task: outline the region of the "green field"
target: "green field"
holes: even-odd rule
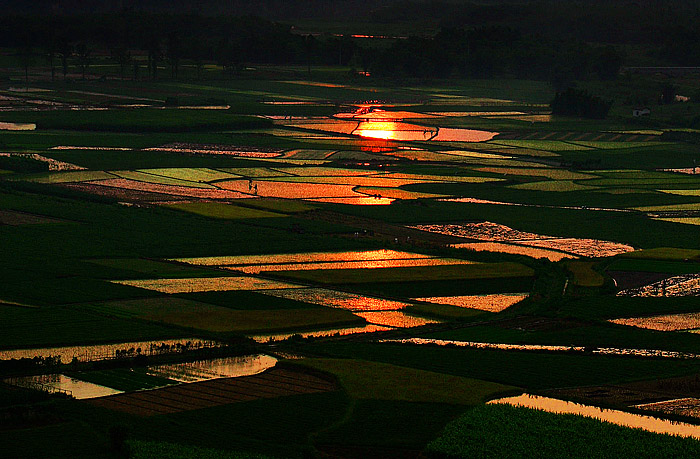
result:
[[[700,453],[700,442],[695,439],[656,434],[619,426],[580,416],[551,414],[536,410],[500,405],[487,405],[469,411],[448,426],[442,434],[427,446],[428,457],[468,458],[487,457],[518,458],[535,455],[552,458],[567,458],[573,455],[586,457],[615,458],[631,454],[641,458],[667,454],[677,457],[693,457]]]

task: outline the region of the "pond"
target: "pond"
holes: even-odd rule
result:
[[[617,410],[605,409],[594,406],[575,403],[557,399],[527,394],[523,394],[519,396],[502,398],[490,401],[489,404],[505,404],[535,409],[558,414],[576,414],[627,427],[642,429],[651,432],[689,437],[700,439],[700,426],[687,423],[671,421],[650,416],[629,413]]]

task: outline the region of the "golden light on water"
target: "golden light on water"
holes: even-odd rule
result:
[[[388,140],[392,140],[397,139],[397,131],[400,129],[396,122],[363,122],[355,133],[361,137],[374,138]]]

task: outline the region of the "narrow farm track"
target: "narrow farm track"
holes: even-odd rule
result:
[[[225,378],[168,387],[152,390],[121,394],[86,400],[85,402],[100,407],[142,416],[148,416],[194,410],[239,402],[301,394],[324,392],[336,390],[338,386],[331,380],[297,370],[285,368],[274,368],[256,375],[233,378]]]

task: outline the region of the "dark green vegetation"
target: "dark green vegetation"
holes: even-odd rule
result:
[[[223,340],[230,346],[154,357],[134,356],[59,366],[49,358],[2,363],[18,377],[59,371],[84,381],[131,392],[150,417],[0,383],[0,457],[206,457],[377,458],[453,454],[439,445],[455,430],[472,445],[498,443],[484,450],[461,449],[466,457],[586,454],[596,456],[676,452],[695,456],[698,443],[603,426],[590,421],[482,405],[489,399],[510,394],[628,383],[652,385],[661,378],[685,378],[678,397],[697,397],[698,359],[602,355],[598,348],[647,349],[698,354],[700,335],[683,331],[661,332],[609,323],[609,319],[700,312],[696,297],[617,297],[618,290],[674,276],[700,274],[700,179],[697,173],[700,80],[694,74],[649,74],[620,66],[697,65],[696,11],[675,0],[659,15],[643,0],[639,8],[588,2],[555,3],[370,2],[256,2],[259,15],[284,21],[229,17],[227,7],[250,13],[251,2],[212,2],[199,2],[197,14],[161,13],[154,5],[79,17],[69,5],[49,18],[25,15],[33,6],[18,6],[0,19],[0,127],[34,129],[0,132],[0,349],[64,346],[168,339]],[[286,385],[263,372],[236,402],[191,384],[167,388],[183,399],[148,389],[174,382],[147,373],[146,360],[184,363],[196,358],[239,355],[239,350],[297,358],[277,365],[297,387],[311,388],[321,378],[325,392],[278,396]],[[578,346],[582,350],[527,351],[377,342],[408,337],[496,344]],[[530,297],[498,313],[483,297],[466,308],[413,299],[525,292]],[[378,118],[394,116],[413,126],[369,124],[378,139],[349,134],[359,123],[342,119],[372,104]],[[557,261],[528,257],[531,246],[578,259]],[[223,266],[201,257],[256,256]],[[293,335],[285,342],[255,342],[248,336]],[[283,263],[285,269],[252,274],[261,263]],[[342,336],[351,329],[373,330],[379,325],[388,331]],[[423,140],[437,129],[454,140]],[[636,118],[631,110],[645,107],[652,113]],[[457,247],[482,242],[479,252]],[[188,399],[219,402],[183,406]],[[463,415],[470,428],[451,423]],[[430,233],[413,225],[436,225]],[[345,17],[343,24],[320,17]]]
[[[668,435],[660,435],[615,425],[574,415],[557,415],[533,410],[502,405],[487,405],[472,409],[455,421],[449,424],[441,436],[429,444],[427,448],[429,457],[442,458],[488,458],[492,457],[513,458],[538,456],[555,458],[584,457],[616,458],[631,453],[637,457],[657,457],[661,455],[671,455],[675,457],[696,457],[700,452],[700,446],[696,440],[680,438]]]

